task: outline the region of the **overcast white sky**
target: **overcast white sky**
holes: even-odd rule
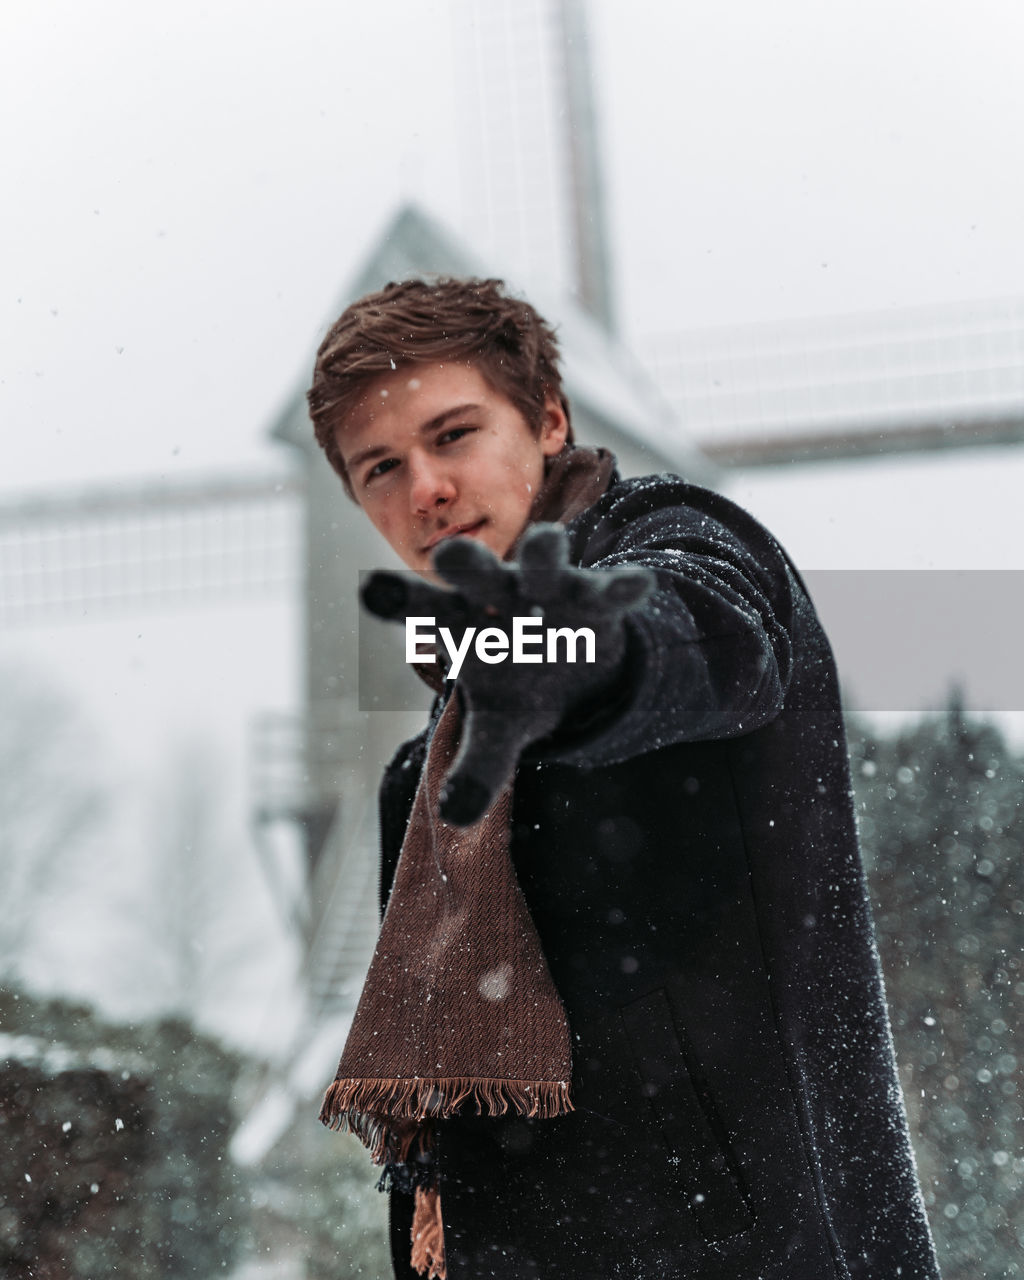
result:
[[[399,200],[415,196],[457,229],[469,226],[483,186],[466,165],[464,118],[480,108],[458,36],[497,0],[421,0],[376,4],[315,0],[257,4],[240,0],[188,0],[158,9],[121,0],[7,0],[0,15],[0,128],[5,170],[0,305],[0,412],[5,442],[0,486],[33,488],[121,475],[172,474],[265,457],[260,435],[272,411],[306,371],[320,331],[353,268]],[[707,324],[872,310],[924,302],[1024,294],[1024,176],[1016,159],[1024,110],[1024,9],[1014,0],[862,0],[824,5],[811,0],[693,2],[593,0],[590,10],[618,293],[626,336]]]

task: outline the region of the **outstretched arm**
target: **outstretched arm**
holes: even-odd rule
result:
[[[606,714],[571,725],[543,746],[543,760],[588,768],[612,764],[673,743],[740,737],[777,717],[788,694],[798,651],[808,660],[798,635],[819,630],[799,578],[778,542],[755,519],[729,499],[670,475],[625,481],[569,526],[571,561],[600,572],[643,566],[653,573],[657,585],[640,607],[626,615],[627,660]]]

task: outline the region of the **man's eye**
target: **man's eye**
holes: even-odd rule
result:
[[[393,458],[389,458],[382,460],[374,465],[367,473],[365,479],[368,482],[389,471],[398,465],[398,460]]]
[[[453,443],[468,434],[474,432],[476,428],[469,426],[457,426],[449,429],[441,433],[437,439],[437,444]]]

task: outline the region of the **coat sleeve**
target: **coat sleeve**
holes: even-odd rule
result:
[[[668,476],[620,483],[569,527],[573,562],[593,569],[645,566],[655,571],[658,586],[642,607],[627,616],[627,658],[619,679],[596,706],[566,723],[533,754],[550,761],[592,767],[616,763],[671,743],[736,737],[764,725],[780,712],[789,686],[793,658],[791,638],[794,594],[801,589],[783,549],[755,519],[726,498]]]

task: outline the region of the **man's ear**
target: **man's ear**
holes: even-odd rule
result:
[[[565,410],[559,398],[549,394],[545,400],[540,439],[544,456],[551,457],[561,452],[567,441],[569,425]]]

